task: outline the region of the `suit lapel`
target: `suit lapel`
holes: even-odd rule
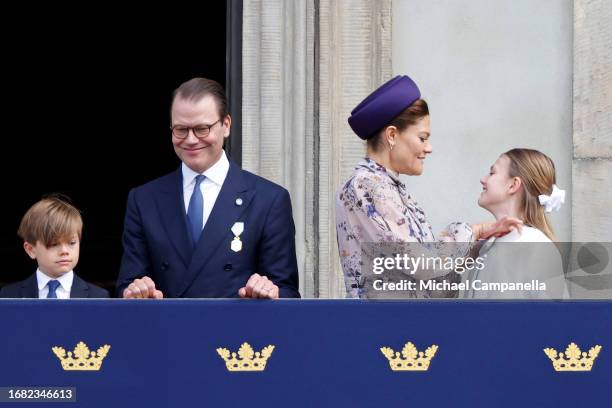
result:
[[[229,250],[229,248],[218,248],[228,235],[234,236],[230,229],[235,222],[239,220],[242,213],[249,206],[253,193],[247,186],[243,176],[243,171],[231,160],[230,167],[225,180],[193,254],[187,274],[179,291],[179,296],[185,292],[199,273],[204,270],[207,263],[215,256],[215,252]],[[242,201],[241,206],[235,203],[239,197]]]
[[[75,274],[74,275],[73,281],[70,293],[70,298],[89,298],[89,288],[86,282],[84,281]]]
[[[191,241],[187,226],[186,213],[185,215],[183,192],[183,185],[181,167],[179,167],[166,182],[159,194],[157,196],[157,201],[158,211],[164,227],[170,240],[183,261],[186,269],[188,267],[192,254],[193,250]]]
[[[22,282],[20,290],[20,298],[39,298],[38,284],[36,272],[27,279]]]

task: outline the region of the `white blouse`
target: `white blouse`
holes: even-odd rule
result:
[[[524,226],[521,233],[514,231],[500,238],[491,238],[480,249],[479,256],[483,258],[485,267],[481,270],[473,270],[463,275],[463,281],[469,286],[462,293],[462,297],[469,298],[494,299],[563,299],[569,297],[561,254],[554,242],[549,239],[543,232],[536,228],[528,226]],[[497,289],[495,284],[514,283],[516,289],[503,291]],[[496,289],[483,290],[483,286],[494,283],[489,287]]]

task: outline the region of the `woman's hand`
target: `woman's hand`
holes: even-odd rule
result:
[[[487,222],[473,225],[472,227],[476,240],[483,239],[487,239],[491,237],[499,238],[515,230],[522,231],[523,221],[513,217],[505,217],[501,218],[495,222]]]

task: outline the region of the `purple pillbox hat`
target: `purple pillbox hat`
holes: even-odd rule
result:
[[[379,130],[389,123],[393,119],[421,97],[420,91],[415,83],[407,75],[400,75],[393,78],[378,88],[367,97],[356,107],[352,110],[351,115],[348,119],[349,124],[353,130],[360,138],[365,140],[370,138]]]

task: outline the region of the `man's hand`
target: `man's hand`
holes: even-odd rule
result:
[[[245,287],[239,289],[238,293],[241,298],[254,298],[277,299],[279,298],[279,288],[270,280],[266,276],[262,276],[256,273],[255,272],[248,280]]]
[[[163,299],[163,293],[159,290],[156,289],[155,284],[153,280],[147,276],[140,279],[136,279],[131,283],[128,286],[123,292],[123,298],[138,299],[148,298],[159,299]]]

